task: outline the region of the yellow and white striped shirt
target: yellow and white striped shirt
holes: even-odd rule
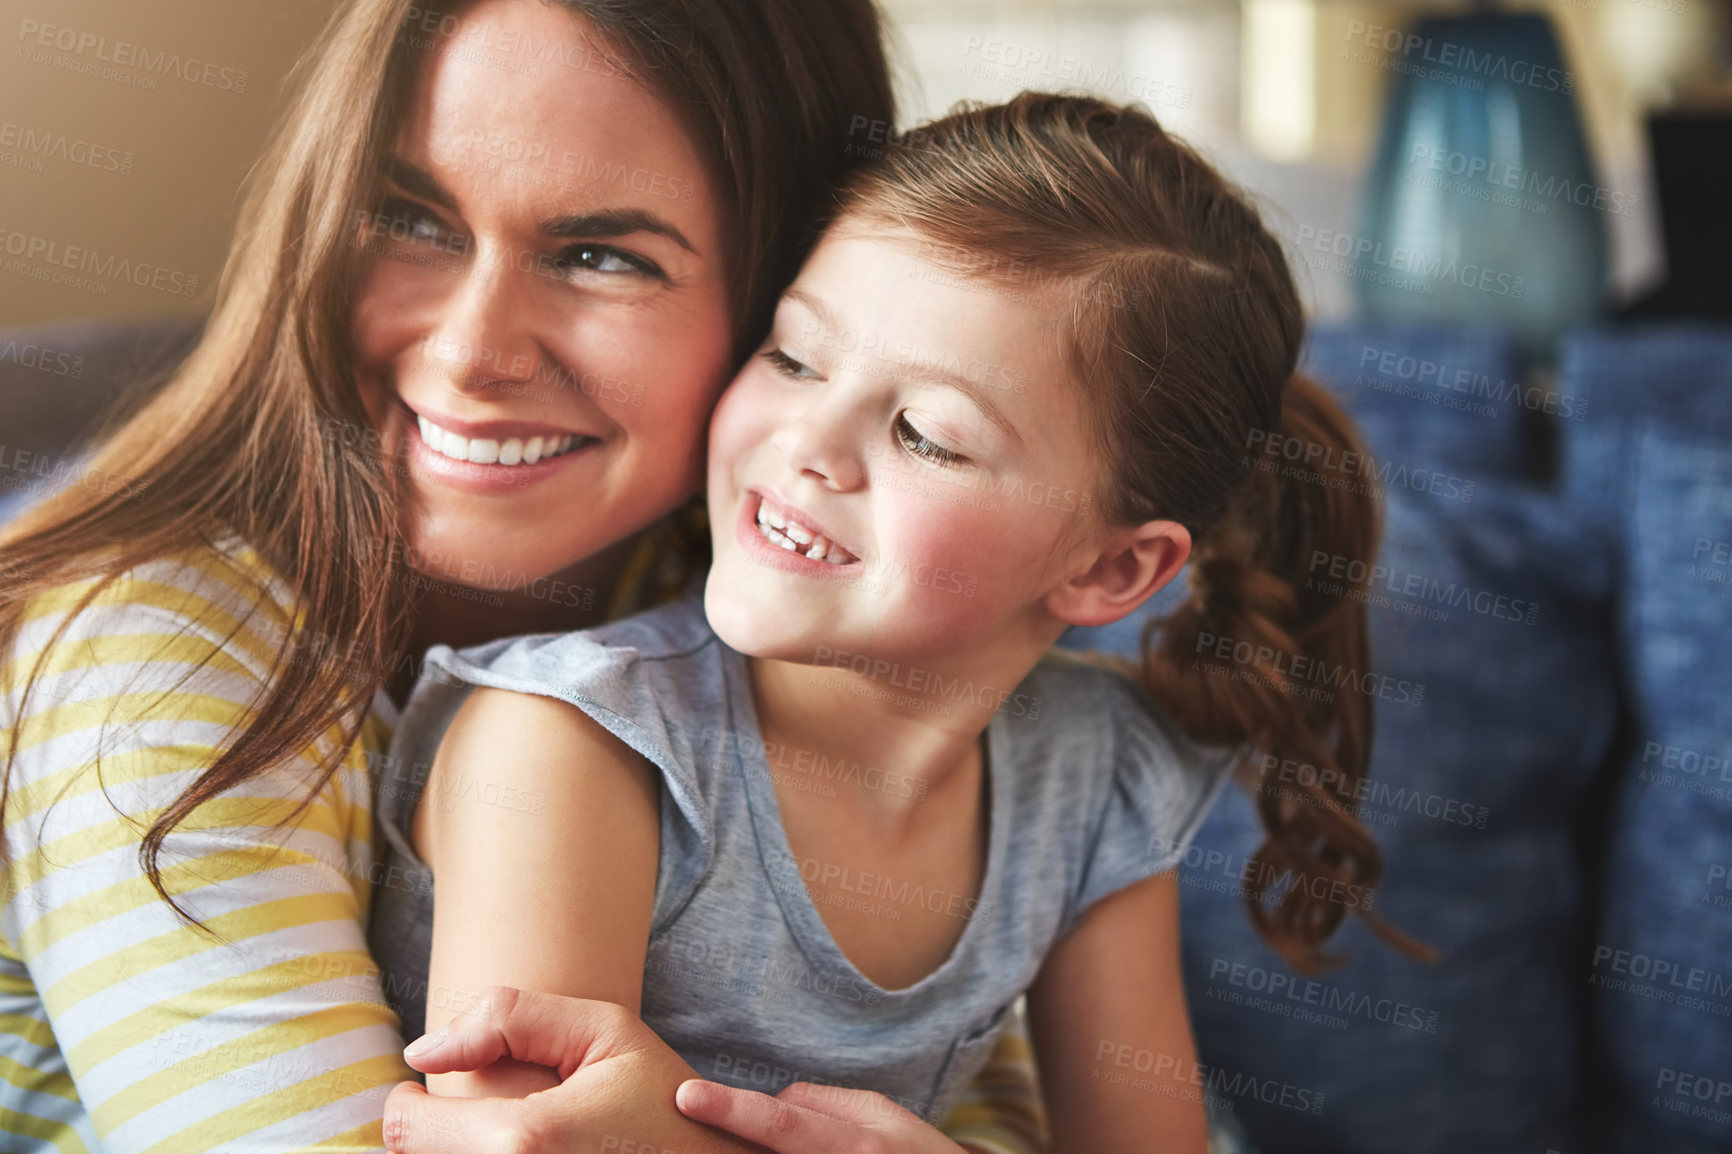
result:
[[[30,603],[0,684],[0,757],[19,709],[24,710],[5,814],[6,904],[0,914],[0,1145],[8,1150],[172,1154],[202,1151],[381,1150],[382,1101],[393,1083],[414,1075],[401,1061],[398,1022],[383,998],[363,932],[373,863],[373,821],[366,762],[358,744],[300,817],[273,830],[311,791],[318,756],[340,735],[334,725],[313,750],[202,805],[166,839],[160,861],[166,888],[221,941],[184,924],[150,886],[139,861],[140,840],[157,815],[213,762],[226,739],[250,717],[289,625],[285,590],[255,553],[238,545],[140,566],[103,591],[54,645],[26,702],[20,692],[48,641],[90,586],[67,586]]]

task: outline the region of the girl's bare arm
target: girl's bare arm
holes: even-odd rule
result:
[[[1178,932],[1178,892],[1176,874],[1170,871],[1131,886],[1098,902],[1049,955],[1029,995],[1030,1024],[1052,1126],[1052,1149],[1057,1154],[1102,1150],[1134,1154],[1205,1154],[1208,1142],[1202,1085],[1183,991]]]
[[[440,746],[413,829],[418,851],[436,874],[434,927],[425,1024],[430,1033],[458,1016],[479,1014],[486,991],[495,984],[614,1003],[638,1013],[659,852],[659,793],[654,768],[575,707],[549,698],[478,688],[458,713]],[[463,1097],[520,1096],[558,1084],[560,1078],[548,1068],[509,1061],[485,1071],[431,1075],[427,1084],[434,1094]]]

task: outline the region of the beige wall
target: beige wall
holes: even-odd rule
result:
[[[338,0],[0,0],[0,326],[71,317],[192,313],[207,309],[233,223],[237,191],[281,103],[283,79]],[[1348,20],[1397,22],[1422,8],[1459,6],[1461,0],[1397,4],[1382,0],[1318,0],[1314,141],[1300,162],[1234,171],[1232,157],[1244,151],[1240,125],[1240,0],[881,0],[896,27],[905,119],[930,117],[961,97],[1002,99],[1020,87],[1057,83],[1038,70],[985,65],[967,46],[984,36],[1052,57],[1073,57],[1110,74],[1167,81],[1156,95],[1113,90],[1110,97],[1149,99],[1157,114],[1254,186],[1267,202],[1299,219],[1330,223],[1329,206],[1344,214],[1372,143],[1381,103],[1382,69],[1332,64]],[[1506,0],[1511,6],[1544,10],[1557,22],[1573,67],[1585,78],[1579,95],[1604,177],[1614,188],[1642,188],[1641,110],[1668,97],[1675,78],[1714,73],[1712,48],[1732,24],[1732,0]],[[1656,226],[1645,217],[1614,235],[1614,281],[1627,289],[1657,275]],[[1346,300],[1312,300],[1319,316],[1346,308]]]
[[[192,313],[208,308],[233,223],[238,189],[281,105],[283,80],[294,61],[311,42],[332,4],[324,0],[0,0],[0,326],[54,318]]]

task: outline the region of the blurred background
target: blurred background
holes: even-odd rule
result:
[[[1383,503],[1385,535],[1368,592],[1373,664],[1354,683],[1380,687],[1370,780],[1359,810],[1384,854],[1376,911],[1442,954],[1433,967],[1403,959],[1350,917],[1335,941],[1344,962],[1324,975],[1297,975],[1252,932],[1243,885],[1262,836],[1249,791],[1227,793],[1181,866],[1185,977],[1220,1154],[1718,1154],[1732,1149],[1732,5],[1725,0],[1514,0],[1491,4],[1342,0],[886,0],[906,129],[966,98],[996,102],[1024,88],[1078,89],[1144,105],[1252,192],[1288,251],[1313,317],[1303,368],[1332,390],[1363,430],[1376,476],[1310,478],[1370,485]],[[0,0],[0,504],[1,519],[70,476],[102,409],[159,384],[196,338],[234,221],[237,192],[281,103],[284,79],[331,9],[330,0]],[[1134,653],[1141,617],[1065,640],[1070,645]],[[1284,766],[1254,786],[1277,795],[1297,786]],[[1292,468],[1264,447],[1260,468]]]
[[[0,20],[10,46],[0,67],[0,227],[163,267],[199,282],[189,296],[129,283],[54,284],[12,267],[0,279],[0,319],[11,322],[197,311],[207,297],[232,225],[236,192],[279,106],[284,78],[331,8],[327,0],[279,4],[209,0],[148,4],[122,0],[2,0]],[[1289,240],[1327,231],[1359,235],[1363,181],[1374,161],[1393,69],[1421,51],[1391,50],[1389,35],[1428,15],[1469,13],[1471,5],[1333,0],[884,0],[895,29],[905,126],[941,113],[957,99],[999,100],[1024,87],[1085,89],[1119,100],[1139,100],[1260,196]],[[1598,210],[1606,234],[1605,291],[1610,304],[1627,301],[1664,280],[1666,264],[1645,118],[1654,111],[1728,105],[1729,16],[1726,0],[1509,0],[1494,11],[1540,13],[1555,31],[1597,185],[1620,211]],[[1347,316],[1355,306],[1353,278],[1311,270],[1304,278],[1315,316]],[[146,55],[168,52],[218,69],[195,80],[109,64],[127,44]],[[40,26],[50,26],[73,51],[40,45]],[[66,32],[105,39],[107,46],[66,40]]]

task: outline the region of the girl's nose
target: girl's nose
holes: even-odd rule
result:
[[[781,453],[791,469],[835,491],[847,492],[861,487],[866,478],[863,454],[869,419],[867,415],[833,397],[812,403],[785,419],[771,436],[770,441]]]

